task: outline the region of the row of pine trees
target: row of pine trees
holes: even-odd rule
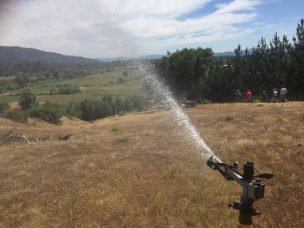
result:
[[[242,49],[240,45],[235,49],[235,56],[218,57],[214,57],[211,48],[201,49],[203,48],[178,50],[173,53],[169,53],[156,63],[156,68],[160,77],[166,81],[178,97],[200,101],[206,99],[216,102],[224,102],[233,100],[235,91],[239,90],[243,91],[250,88],[255,98],[259,98],[264,90],[271,96],[272,89],[279,89],[285,86],[288,90],[288,98],[292,100],[304,100],[304,19],[301,19],[296,29],[296,34],[290,41],[285,34],[282,38],[276,33],[271,40],[267,42],[265,38],[261,38],[255,47]]]

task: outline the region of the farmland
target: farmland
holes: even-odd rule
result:
[[[146,95],[142,87],[143,79],[143,75],[137,71],[133,70],[116,70],[114,71],[108,72],[101,74],[89,75],[85,77],[72,79],[54,80],[42,81],[32,86],[31,87],[39,102],[44,102],[48,100],[52,102],[64,103],[83,100],[84,99],[94,99],[96,100],[107,94],[110,94],[122,98],[131,97],[137,95],[142,96]],[[9,102],[18,101],[19,96],[14,95],[19,93],[23,90],[21,89],[10,92],[11,95],[4,95],[0,96],[0,102]],[[66,87],[75,87],[80,88],[81,92],[70,94],[50,94],[51,92]]]

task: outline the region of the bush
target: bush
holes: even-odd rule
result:
[[[200,104],[210,104],[212,102],[210,100],[204,99],[200,101]]]
[[[80,104],[80,103],[73,102],[69,102],[66,107],[65,110],[65,114],[69,116],[73,116],[79,118],[81,117]]]
[[[69,104],[67,109],[65,110],[68,115],[78,114],[76,116],[80,117],[81,119],[89,121],[114,115],[129,111],[135,110],[140,111],[144,110],[148,105],[148,101],[139,96],[129,97],[124,100],[120,99],[119,97],[115,97],[111,95],[105,95],[100,101],[90,100],[84,99],[79,105],[73,104]]]
[[[224,121],[229,122],[229,121],[233,121],[234,120],[233,116],[228,116],[224,118]]]
[[[76,87],[71,87],[64,85],[64,87],[60,88],[59,88],[57,92],[54,93],[59,94],[63,94],[67,95],[75,93],[77,93],[81,92],[80,88]]]
[[[128,76],[128,71],[124,71],[123,73],[123,77],[127,78]]]
[[[9,107],[8,103],[0,103],[0,114],[1,114],[9,110]]]
[[[25,112],[24,112],[17,110],[11,110],[13,111],[9,111],[5,116],[7,118],[17,122],[26,123],[27,121],[28,114]]]
[[[119,137],[115,139],[115,142],[118,143],[125,143],[129,141],[129,138],[126,136],[121,136],[123,137]]]
[[[37,105],[36,98],[36,97],[32,92],[30,89],[25,89],[22,93],[20,97],[19,104],[21,106],[21,110],[26,110],[31,108]]]
[[[80,112],[80,118],[87,121],[94,120],[98,118],[98,110],[95,109],[99,106],[97,106],[97,102],[93,100],[89,100],[85,99],[80,104],[80,108],[79,106]]]
[[[123,84],[124,83],[127,81],[125,78],[119,77],[117,83]]]
[[[131,98],[132,102],[133,109],[139,111],[143,111],[145,107],[145,102],[143,98],[139,96],[134,96]]]
[[[38,118],[50,123],[59,125],[61,122],[60,118],[62,117],[62,113],[58,104],[54,103],[46,102],[44,105],[33,109],[29,110],[29,114],[31,117]]]

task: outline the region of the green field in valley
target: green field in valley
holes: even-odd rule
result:
[[[43,102],[48,101],[61,103],[74,102],[78,102],[85,99],[99,99],[103,96],[109,94],[123,99],[137,95],[145,97],[147,95],[143,88],[143,74],[136,70],[116,70],[114,71],[108,72],[100,74],[90,75],[82,78],[59,80],[43,81],[31,87],[39,102]],[[10,95],[6,94],[0,95],[0,102],[12,102],[20,100],[18,94],[22,93],[22,89],[18,89],[10,92]],[[72,94],[57,94],[58,89],[67,87],[77,87],[82,91]],[[51,95],[51,91],[55,91],[55,93]],[[123,72],[129,72],[127,74]]]

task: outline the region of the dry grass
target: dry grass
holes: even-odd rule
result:
[[[237,227],[237,212],[226,207],[227,203],[238,199],[240,190],[236,183],[224,181],[220,175],[207,167],[195,150],[182,135],[167,111],[151,111],[144,113],[134,113],[119,117],[113,117],[91,123],[64,118],[62,126],[55,126],[32,120],[26,125],[0,119],[0,134],[13,128],[33,136],[49,134],[50,141],[29,145],[18,143],[0,146],[0,227],[184,227]],[[271,171],[276,177],[267,183],[266,197],[256,205],[261,209],[262,215],[254,219],[255,227],[304,227],[303,193],[304,187],[303,175],[304,121],[304,103],[289,103],[287,104],[240,104],[202,105],[186,111],[194,124],[217,155],[227,162],[251,160],[255,162],[257,172]],[[70,132],[74,136],[68,141],[58,141],[56,136]]]

